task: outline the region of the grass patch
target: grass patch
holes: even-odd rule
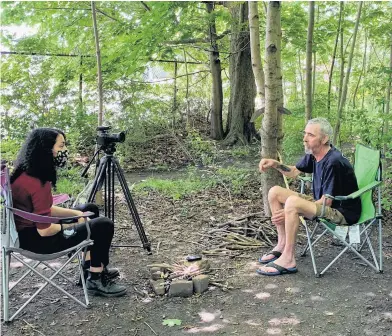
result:
[[[177,200],[206,189],[212,188],[218,185],[224,185],[233,194],[241,194],[249,183],[254,179],[256,174],[253,170],[232,167],[230,168],[219,168],[216,172],[208,171],[199,171],[196,169],[191,169],[186,177],[172,180],[155,178],[150,178],[134,185],[133,191],[145,195],[152,191],[156,192],[173,199]]]

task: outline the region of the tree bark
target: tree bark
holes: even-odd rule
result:
[[[301,63],[301,60],[300,52],[298,49],[298,61],[299,75],[300,79],[301,97],[301,101],[303,105],[305,100],[304,94],[303,79],[302,61]]]
[[[246,2],[240,4],[234,3],[230,3],[230,8],[233,19],[233,26],[230,44],[230,97],[228,113],[228,122],[227,127],[228,133],[224,141],[224,145],[232,145],[238,142],[244,144],[248,143],[253,136],[257,137],[258,135],[253,123],[250,121],[254,111],[254,101],[256,93],[255,81],[252,68],[248,19],[248,5]]]
[[[307,34],[306,55],[306,66],[305,89],[305,95],[306,99],[305,104],[305,121],[307,122],[312,116],[312,57],[313,41],[314,21],[315,5],[314,1],[309,1],[309,5],[308,28]]]
[[[189,84],[188,67],[187,63],[186,52],[184,48],[183,52],[185,64],[186,80],[186,124],[188,125],[190,121],[190,114],[189,97]]]
[[[344,30],[343,23],[341,23],[340,38],[340,71],[339,88],[337,105],[339,108],[339,106],[341,99],[343,89],[344,77],[344,66],[345,60],[344,41]],[[342,9],[342,12],[344,12],[344,4],[343,0],[340,4]]]
[[[342,92],[341,101],[339,102],[339,106],[337,116],[337,121],[335,126],[333,139],[333,143],[336,143],[340,131],[341,119],[346,100],[348,89],[348,84],[350,76],[352,63],[354,52],[356,40],[361,14],[363,2],[359,2],[356,20],[353,37],[352,41],[351,48],[348,60],[348,64]]]
[[[177,106],[177,90],[178,92],[177,85],[177,81],[178,65],[176,61],[174,64],[174,72],[173,91],[173,109],[172,107],[173,113],[173,123],[172,121],[173,127],[175,127],[176,120]],[[182,121],[182,118],[179,119]]]
[[[98,115],[98,126],[102,126],[103,120],[103,87],[102,78],[101,59],[99,42],[99,38],[97,26],[96,13],[95,3],[93,0],[91,3],[92,12],[93,26],[95,42],[96,52],[97,65],[98,87],[99,108]]]
[[[363,58],[362,67],[357,83],[353,94],[352,101],[353,105],[353,109],[357,108],[356,107],[356,98],[360,83],[363,75],[365,71],[366,66],[367,48],[367,42],[368,40],[366,30],[365,32],[365,44]]]
[[[280,2],[274,1],[269,1],[268,5],[266,29],[265,54],[265,74],[265,111],[260,132],[262,137],[261,150],[262,158],[268,158],[277,159],[278,141],[278,120],[279,90],[279,86],[280,82],[278,78],[278,72],[279,62],[278,58],[279,54],[278,48],[280,44],[279,40],[280,14]],[[271,212],[268,201],[268,192],[272,186],[278,184],[281,179],[281,174],[274,169],[270,169],[266,173],[262,174],[262,191],[264,210],[266,216],[270,216]]]
[[[344,3],[343,0],[340,4],[339,18],[337,32],[334,47],[332,58],[331,66],[329,74],[328,83],[327,104],[327,112],[328,118],[330,114],[331,98],[331,92],[332,84],[333,72],[335,63],[337,48],[341,26],[341,22],[343,10]]]
[[[259,18],[258,9],[258,2],[254,1],[249,1],[249,16],[250,38],[251,56],[252,62],[252,66],[253,72],[255,79],[257,91],[257,97],[260,101],[259,106],[262,107],[265,105],[265,81],[264,72],[262,64],[260,44]]]
[[[80,66],[79,83],[79,109],[81,113],[83,110],[83,76],[82,69],[83,61],[82,63],[83,58],[81,56],[80,59]]]
[[[223,129],[222,117],[223,97],[222,83],[221,72],[221,66],[216,30],[215,20],[213,17],[210,19],[209,30],[209,34],[211,46],[211,49],[209,57],[210,61],[210,67],[212,78],[212,98],[211,115],[210,134],[212,139],[219,140],[223,139],[224,134]],[[214,9],[214,2],[206,2],[207,9],[208,13],[212,13]]]

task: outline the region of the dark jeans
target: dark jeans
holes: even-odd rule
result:
[[[49,254],[61,251],[77,245],[87,237],[87,229],[85,224],[75,224],[75,231],[77,232],[74,236],[67,238],[64,237],[62,231],[52,236],[44,237],[40,236],[40,235],[35,227],[29,228],[25,228],[18,233],[20,242],[20,247],[29,251],[42,254]],[[109,264],[109,251],[114,233],[114,225],[113,221],[105,217],[99,217],[99,208],[94,204],[87,204],[74,208],[83,212],[90,211],[94,213],[94,214],[88,222],[91,230],[91,238],[94,242],[94,245],[87,247],[91,255],[91,267],[101,267],[101,263],[105,266]]]

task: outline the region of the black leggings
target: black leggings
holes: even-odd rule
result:
[[[42,254],[49,254],[61,251],[77,245],[87,237],[87,229],[85,224],[76,224],[75,229],[77,233],[71,237],[67,238],[64,237],[62,231],[52,236],[44,237],[40,236],[40,235],[35,227],[25,228],[18,233],[20,242],[20,247],[29,251]],[[94,242],[94,245],[87,247],[91,255],[91,267],[101,267],[101,263],[105,266],[109,264],[109,251],[114,233],[114,225],[113,221],[105,217],[99,217],[99,208],[94,204],[86,204],[74,208],[84,212],[89,211],[95,213],[88,222],[91,230],[91,238]]]

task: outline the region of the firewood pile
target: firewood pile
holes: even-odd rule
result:
[[[270,217],[262,216],[262,213],[252,213],[215,225],[211,230],[211,228],[202,236],[205,238],[204,243],[208,247],[201,252],[206,256],[222,255],[235,256],[241,254],[242,252],[261,248],[273,246],[273,241],[277,239],[277,234],[274,226],[271,222]]]

